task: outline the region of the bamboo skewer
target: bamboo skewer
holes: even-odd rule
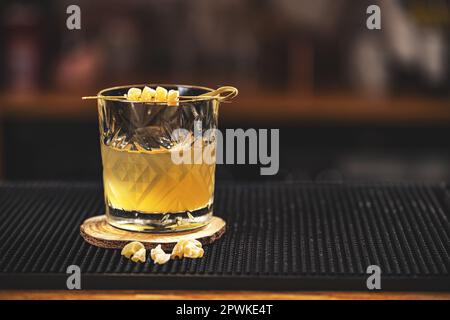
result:
[[[199,95],[195,96],[179,96],[179,101],[182,102],[202,100],[213,99],[217,99],[221,102],[227,102],[236,96],[237,96],[238,92],[236,88],[228,86],[224,86],[217,89],[216,90]],[[86,96],[82,97],[82,100],[102,99],[105,100],[115,100],[120,101],[124,100],[127,102],[131,102],[154,103],[163,103],[165,102],[145,101],[137,101],[127,100],[126,95],[116,96],[110,96],[99,95],[95,96]]]

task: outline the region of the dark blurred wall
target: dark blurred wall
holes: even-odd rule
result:
[[[81,102],[80,96],[95,94],[99,89],[115,85],[138,83],[190,83],[214,87],[226,84],[237,86],[241,93],[233,103],[221,108],[221,127],[281,128],[282,159],[279,179],[394,179],[449,180],[450,89],[450,27],[449,0],[430,1],[270,0],[189,0],[146,1],[142,0],[76,1],[1,1],[0,64],[0,171],[4,179],[49,179],[92,180],[101,177],[95,102]],[[257,178],[257,168],[236,166],[219,168],[218,174],[222,179]],[[365,22],[368,4],[379,4],[382,11],[382,30],[367,30]],[[82,29],[75,31],[66,29],[66,7],[71,4],[79,5],[82,12]]]

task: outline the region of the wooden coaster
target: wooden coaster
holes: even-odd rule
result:
[[[218,217],[213,216],[209,224],[199,229],[191,231],[171,233],[142,233],[123,230],[116,228],[108,224],[105,215],[91,217],[84,221],[80,228],[81,235],[88,243],[98,247],[116,249],[121,249],[128,243],[132,241],[137,241],[142,242],[147,249],[153,248],[160,244],[163,249],[167,250],[171,250],[178,241],[185,239],[196,239],[204,245],[210,244],[219,239],[225,233],[226,225],[225,221]]]

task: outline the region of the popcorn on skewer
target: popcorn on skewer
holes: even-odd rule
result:
[[[151,102],[155,100],[156,92],[157,91],[149,87],[145,86],[140,96],[140,101],[145,102]]]
[[[178,90],[169,90],[167,98],[167,105],[170,106],[178,106],[179,98],[179,94]]]
[[[140,97],[142,92],[141,89],[137,88],[130,88],[126,96],[127,100],[132,101],[139,101]]]
[[[167,95],[168,93],[166,89],[162,87],[158,86],[156,89],[155,101],[158,102],[167,102]]]

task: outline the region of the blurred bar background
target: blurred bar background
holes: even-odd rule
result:
[[[93,101],[81,101],[81,96],[94,94],[103,88],[117,85],[139,83],[180,83],[210,86],[231,85],[238,87],[241,93],[234,102],[221,108],[220,128],[280,128],[280,173],[274,177],[258,177],[258,166],[218,166],[218,179],[344,180],[395,180],[450,181],[450,3],[446,0],[421,1],[275,0],[179,0],[15,1],[1,1],[0,69],[0,178],[8,180],[96,180],[101,178],[101,168],[96,105]],[[371,3],[381,6],[382,30],[368,30],[366,9]],[[72,4],[81,6],[82,30],[68,30],[66,8]]]

